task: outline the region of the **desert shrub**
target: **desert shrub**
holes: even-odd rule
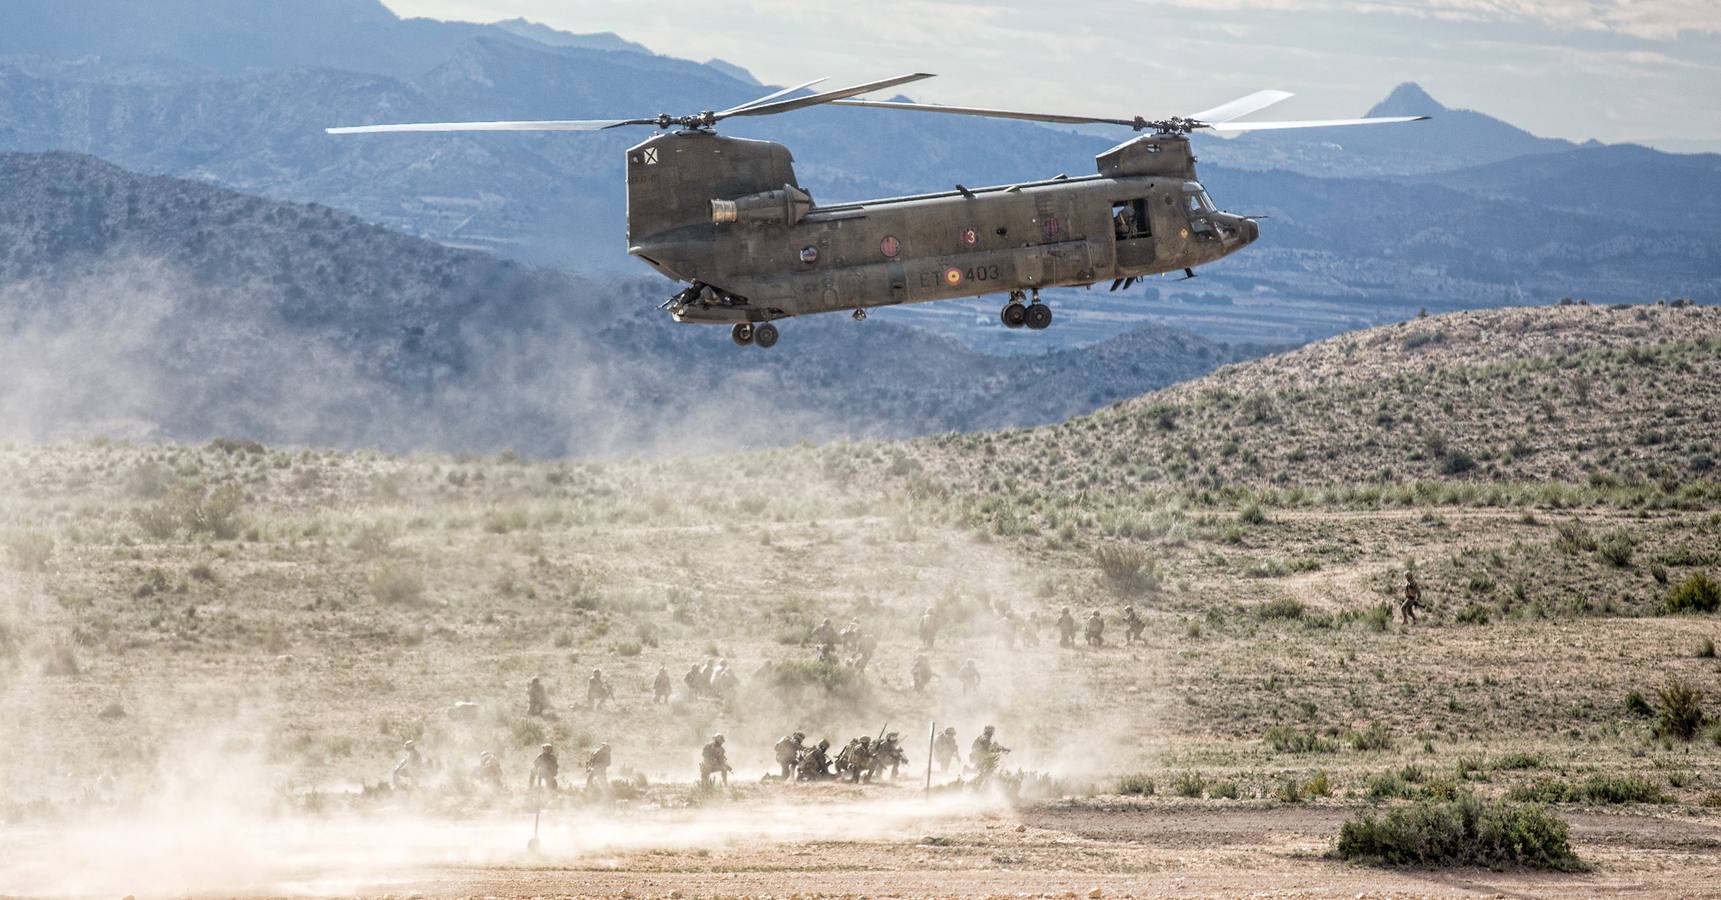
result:
[[[1461,624],[1486,625],[1490,623],[1490,612],[1488,606],[1476,603],[1470,603],[1455,616],[1456,621]]]
[[[1333,741],[1323,738],[1314,729],[1300,730],[1288,725],[1276,725],[1269,728],[1263,738],[1269,747],[1277,753],[1321,753],[1332,752],[1337,749]]]
[[[1586,803],[1602,805],[1614,805],[1632,803],[1662,803],[1667,801],[1665,794],[1654,784],[1638,776],[1594,776],[1575,784],[1554,779],[1541,779],[1514,787],[1505,794],[1508,800],[1541,803]]]
[[[1448,448],[1439,458],[1439,471],[1445,475],[1459,475],[1474,469],[1477,464],[1475,459],[1469,454],[1457,449]]]
[[[389,564],[375,571],[368,580],[368,590],[377,601],[386,605],[399,605],[408,606],[420,604],[424,600],[425,586],[424,578],[414,568],[399,564]]]
[[[1361,752],[1384,750],[1390,750],[1394,744],[1391,737],[1383,726],[1378,723],[1371,723],[1365,730],[1349,732],[1348,739],[1352,749]]]
[[[1285,778],[1274,792],[1274,799],[1286,803],[1299,803],[1304,801],[1307,796],[1305,787],[1294,778]]]
[[[185,498],[181,513],[185,527],[193,534],[206,534],[218,539],[229,540],[237,537],[243,528],[240,516],[244,498],[242,489],[235,485],[227,485],[205,495],[190,495]]]
[[[1580,522],[1575,519],[1556,525],[1557,535],[1555,546],[1562,551],[1571,554],[1594,551],[1598,544]]]
[[[1219,799],[1234,800],[1238,799],[1240,794],[1239,787],[1235,782],[1226,781],[1212,783],[1208,789],[1208,796],[1212,799]]]
[[[1279,619],[1286,620],[1301,619],[1306,611],[1305,605],[1298,599],[1291,597],[1280,597],[1258,606],[1256,612],[1261,618],[1269,620]]]
[[[1623,568],[1630,567],[1635,547],[1635,542],[1629,533],[1622,529],[1616,529],[1608,534],[1599,545],[1597,553],[1603,560],[1616,567]]]
[[[1239,512],[1238,517],[1239,522],[1250,525],[1261,525],[1266,523],[1267,518],[1259,504],[1252,503]]]
[[[1389,605],[1383,602],[1375,605],[1365,610],[1361,618],[1368,628],[1377,632],[1383,632],[1387,630],[1391,620],[1391,610]]]
[[[1633,690],[1628,692],[1622,704],[1625,712],[1629,715],[1641,717],[1649,717],[1654,715],[1654,710],[1640,691]]]
[[[24,572],[36,572],[44,569],[54,550],[54,540],[49,536],[39,532],[21,532],[10,535],[5,541],[6,556],[13,567]]]
[[[1308,797],[1327,797],[1331,795],[1331,787],[1328,774],[1324,771],[1318,771],[1310,779],[1305,786],[1305,792]]]
[[[773,666],[770,674],[771,682],[780,693],[795,696],[811,692],[824,693],[845,701],[858,702],[869,698],[868,682],[856,668],[837,663],[814,660],[794,660]]]
[[[1099,568],[1104,582],[1112,591],[1120,596],[1135,596],[1153,589],[1157,583],[1155,568],[1150,556],[1144,549],[1120,544],[1107,544],[1095,550],[1095,561]]]
[[[1207,781],[1197,772],[1186,772],[1179,775],[1173,783],[1173,791],[1178,797],[1197,798],[1202,796],[1207,787]]]
[[[1479,799],[1469,793],[1448,801],[1423,801],[1379,815],[1370,812],[1342,824],[1335,854],[1344,859],[1375,865],[1435,867],[1464,866],[1513,866],[1571,871],[1583,867],[1571,848],[1567,824],[1540,806]]]
[[[1683,681],[1675,680],[1658,691],[1658,709],[1656,732],[1662,736],[1690,741],[1702,727],[1706,719],[1703,707],[1703,695],[1701,690]]]
[[[1694,573],[1680,584],[1670,589],[1665,596],[1664,604],[1667,612],[1675,614],[1694,612],[1711,613],[1721,606],[1721,586],[1703,573]]]
[[[1493,762],[1492,768],[1499,770],[1523,770],[1540,768],[1543,764],[1542,760],[1535,755],[1519,751],[1505,754]]]
[[[1152,778],[1141,775],[1132,775],[1121,778],[1119,784],[1119,793],[1134,796],[1151,796],[1155,795],[1156,785]]]
[[[1372,776],[1368,781],[1365,788],[1365,797],[1372,802],[1411,796],[1412,788],[1404,782],[1399,773],[1388,771]]]
[[[1699,658],[1707,658],[1712,659],[1716,657],[1716,652],[1713,638],[1704,638],[1699,644],[1695,654]]]

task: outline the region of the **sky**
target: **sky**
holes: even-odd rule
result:
[[[861,0],[751,0],[745,3],[678,0],[383,0],[398,15],[485,22],[518,16],[576,33],[612,32],[658,53],[703,61],[714,56],[742,66],[767,84],[792,84],[831,75],[833,85],[917,70],[941,75],[908,91],[916,100],[1048,111],[1155,117],[1192,111],[1262,88],[1279,88],[1300,95],[1273,110],[1272,118],[1357,115],[1404,81],[1416,81],[1448,107],[1477,109],[1544,136],[1648,143],[1672,150],[1721,150],[1721,0],[1090,0],[1061,4],[1042,0]]]

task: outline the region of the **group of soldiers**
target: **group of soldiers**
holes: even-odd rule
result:
[[[588,709],[595,711],[602,709],[605,704],[614,700],[614,691],[599,668],[594,668],[588,678],[586,702]],[[532,717],[552,717],[547,689],[541,676],[534,676],[528,680],[527,691],[527,716]]]
[[[429,765],[413,740],[404,741],[402,754],[391,774],[391,785],[395,790],[409,791],[414,788]],[[587,754],[585,763],[586,789],[589,796],[607,797],[610,790],[608,771],[612,761],[611,747],[606,743],[601,743]],[[558,791],[559,761],[551,743],[543,743],[531,767],[528,779],[528,791]],[[499,794],[506,788],[500,757],[486,749],[480,753],[477,763],[470,772],[471,781],[482,788]]]
[[[808,745],[804,732],[796,731],[780,739],[773,747],[781,781],[813,781],[846,780],[852,783],[870,782],[888,770],[891,780],[897,778],[900,768],[910,763],[897,731],[884,731],[877,737],[863,735],[852,739],[833,758],[828,738]],[[997,770],[1003,755],[1011,751],[994,740],[994,726],[987,725],[971,745],[969,764],[975,773],[977,783],[986,783]],[[942,772],[948,772],[953,761],[960,769],[962,765],[954,727],[948,727],[934,738],[932,753]],[[720,742],[720,735],[713,740]]]
[[[703,665],[693,664],[683,676],[682,680],[691,699],[707,698],[721,700],[732,699],[741,686],[739,677],[726,659],[709,658]],[[653,682],[654,702],[662,703],[668,701],[672,686],[667,668],[661,666]]]
[[[830,618],[825,618],[812,632],[813,643],[818,647],[818,658],[821,662],[834,663],[841,661],[852,667],[864,672],[876,654],[879,644],[876,635],[864,629],[857,620],[852,620],[839,631],[832,624]],[[839,658],[839,649],[846,655]]]
[[[1106,646],[1105,636],[1106,623],[1102,611],[1095,609],[1088,616],[1082,630],[1087,646],[1096,648]],[[1132,645],[1142,640],[1146,622],[1131,604],[1122,609],[1122,618],[1125,629],[1126,644]],[[1056,623],[1060,646],[1066,648],[1074,648],[1078,626],[1070,608],[1066,606],[1062,608]]]

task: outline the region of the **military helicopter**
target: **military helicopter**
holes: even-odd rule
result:
[[[1410,122],[1425,116],[1270,122],[1235,121],[1293,96],[1267,89],[1185,116],[1158,119],[1051,114],[852,98],[934,76],[915,73],[792,98],[826,79],[811,80],[720,111],[626,119],[394,124],[329,128],[329,134],[490,131],[598,131],[627,126],[653,126],[661,132],[627,150],[627,251],[667,277],[688,285],[662,304],[677,323],[729,324],[735,344],[771,347],[780,339],[775,319],[849,309],[859,321],[874,307],[1005,293],[1000,319],[1008,328],[1046,329],[1053,321],[1053,310],[1039,298],[1042,289],[1110,282],[1110,290],[1126,289],[1145,276],[1182,270],[1185,276],[1254,242],[1260,234],[1255,219],[1219,211],[1199,181],[1188,137],[1194,131],[1234,132]],[[993,186],[820,206],[797,182],[790,150],[778,143],[717,135],[715,125],[729,118],[780,114],[821,104],[1086,125],[1116,125],[1145,133],[1097,155],[1097,174]]]

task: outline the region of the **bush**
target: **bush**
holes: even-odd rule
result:
[[[1234,782],[1227,781],[1223,782],[1216,782],[1209,786],[1208,795],[1211,799],[1218,799],[1235,800],[1239,798],[1239,786]]]
[[[1654,710],[1639,691],[1633,690],[1627,694],[1623,703],[1624,711],[1629,715],[1640,717],[1649,717],[1654,715]]]
[[[1690,577],[1667,592],[1664,600],[1666,611],[1673,614],[1693,612],[1712,613],[1721,607],[1721,586],[1703,573],[1693,573]]]
[[[1424,801],[1377,816],[1369,812],[1342,825],[1335,853],[1343,859],[1374,865],[1436,867],[1465,866],[1513,866],[1572,871],[1583,867],[1571,848],[1567,824],[1540,806],[1483,800],[1466,793],[1450,801]]]
[[[1261,618],[1269,620],[1277,619],[1294,620],[1302,618],[1307,609],[1301,601],[1291,597],[1281,597],[1261,605],[1256,609],[1257,613]]]
[[[782,694],[797,696],[811,691],[827,694],[849,702],[860,702],[870,697],[868,684],[859,669],[837,663],[814,660],[796,660],[784,662],[772,667],[770,675],[772,685]]]
[[[1386,631],[1391,621],[1391,609],[1389,605],[1383,602],[1369,608],[1362,614],[1362,620],[1372,630],[1378,632]]]
[[[1206,790],[1206,780],[1198,773],[1192,772],[1187,772],[1178,776],[1173,785],[1173,791],[1177,796],[1189,798],[1200,798]]]
[[[1333,741],[1323,738],[1313,729],[1303,731],[1287,725],[1276,725],[1269,728],[1262,738],[1272,750],[1279,753],[1323,753],[1336,751],[1336,745]]]
[[[1100,569],[1104,582],[1115,593],[1123,597],[1137,596],[1157,586],[1157,577],[1154,564],[1144,549],[1119,544],[1100,546],[1095,552],[1095,560]]]
[[[1640,777],[1592,776],[1583,782],[1574,784],[1551,779],[1544,779],[1512,788],[1506,795],[1508,800],[1542,803],[1587,803],[1601,805],[1614,805],[1632,803],[1662,803],[1667,801],[1665,794],[1654,784]]]
[[[1121,778],[1119,784],[1119,793],[1134,796],[1151,796],[1155,794],[1156,786],[1153,779],[1142,775],[1133,775]]]
[[[1388,771],[1371,777],[1366,785],[1365,796],[1369,801],[1379,801],[1411,796],[1412,789],[1406,784],[1398,773]]]
[[[1702,727],[1707,718],[1702,707],[1703,697],[1701,690],[1683,681],[1674,681],[1658,691],[1659,709],[1655,731],[1663,736],[1687,741],[1692,739]]]
[[[1616,529],[1608,534],[1598,548],[1598,554],[1603,560],[1616,567],[1623,568],[1630,567],[1635,546],[1635,542],[1629,533],[1622,529]]]
[[[1461,624],[1486,625],[1490,623],[1490,614],[1489,609],[1486,605],[1475,603],[1470,603],[1455,616],[1456,621]]]
[[[1362,731],[1352,731],[1349,735],[1348,739],[1351,746],[1355,751],[1364,752],[1382,750],[1390,750],[1393,745],[1392,739],[1383,726],[1378,723],[1372,723],[1368,728]]]
[[[425,583],[422,577],[416,570],[404,565],[391,564],[377,570],[369,579],[368,588],[374,598],[385,605],[416,605],[422,602],[425,591]]]
[[[1494,762],[1492,768],[1499,770],[1523,770],[1539,768],[1544,764],[1539,757],[1532,754],[1521,752],[1512,752],[1501,757]]]
[[[1716,658],[1715,644],[1712,638],[1705,638],[1699,645],[1695,655],[1699,658]]]

